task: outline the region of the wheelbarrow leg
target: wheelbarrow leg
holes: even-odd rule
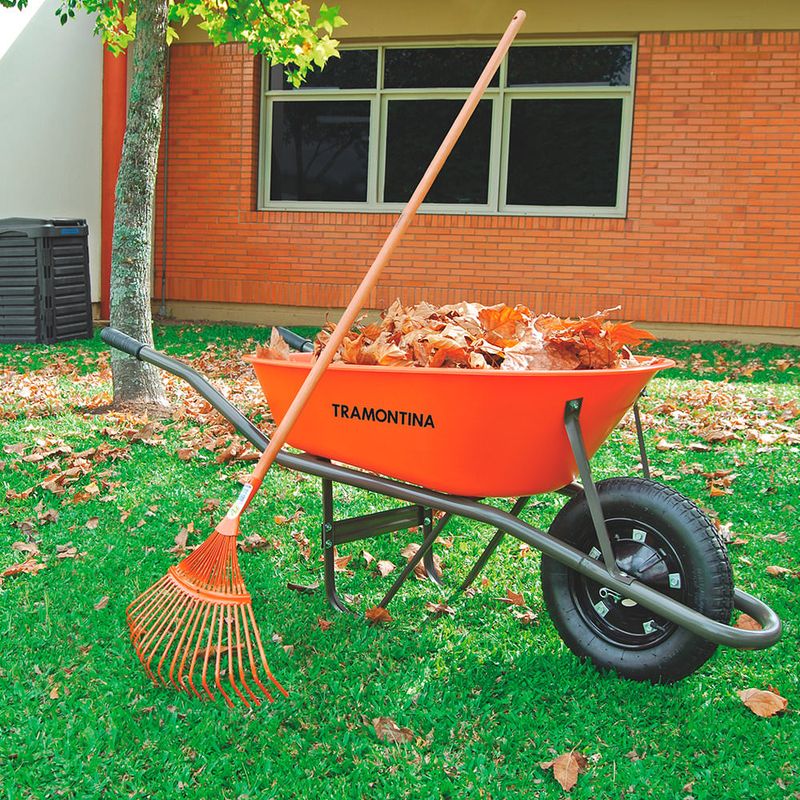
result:
[[[640,415],[638,399],[633,406],[633,412],[638,443],[643,476],[646,479],[650,480],[650,468],[643,434],[643,430]],[[646,394],[646,389],[640,393],[640,398]]]
[[[436,524],[431,526],[420,547],[411,559],[407,563],[400,574],[378,605],[383,608],[387,607],[390,602],[407,578],[424,557],[451,518],[452,514],[446,512],[437,522]]]
[[[483,568],[505,535],[505,531],[501,529],[497,529],[493,537],[476,562],[467,576],[459,587],[456,593],[463,593],[469,588]],[[531,497],[519,497],[509,513],[517,517],[527,504]]]
[[[617,566],[606,525],[597,489],[593,481],[580,425],[579,419],[582,402],[582,397],[567,402],[565,406],[564,423],[571,448],[578,468],[587,502],[605,566],[609,573],[615,578],[629,584],[634,580],[622,571]]]
[[[443,586],[442,577],[435,563],[433,546],[424,552],[423,560],[423,564],[427,577],[433,582],[439,586]],[[423,524],[423,541],[427,538],[431,531],[433,523],[433,513],[432,509],[426,509]]]
[[[322,500],[323,510],[322,543],[324,562],[324,578],[326,597],[330,605],[337,611],[353,613],[342,600],[339,596],[336,589],[335,566],[334,519],[333,498],[333,484],[331,480],[322,478]]]

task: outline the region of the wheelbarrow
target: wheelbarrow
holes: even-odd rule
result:
[[[455,515],[493,526],[495,533],[459,587],[463,592],[473,583],[506,534],[542,552],[541,577],[545,606],[565,644],[580,657],[629,679],[669,683],[695,672],[721,644],[742,649],[763,649],[775,643],[781,635],[781,620],[764,602],[735,587],[725,547],[703,510],[673,489],[651,480],[637,402],[652,375],[673,364],[668,359],[648,359],[626,369],[522,372],[446,369],[401,369],[333,363],[296,422],[288,442],[303,453],[281,450],[276,460],[283,467],[319,477],[323,483],[321,532],[326,597],[336,611],[349,610],[336,589],[334,547],[413,527],[422,530],[423,541],[378,605],[385,608],[420,562],[431,580],[440,583],[431,548]],[[115,330],[106,328],[100,335],[111,346],[187,381],[255,447],[264,452],[269,439],[195,370]],[[287,361],[248,356],[278,423],[311,366],[313,343],[287,330],[278,330],[295,351]],[[627,411],[633,408],[644,478],[623,477],[594,482],[589,461]],[[335,484],[347,485],[403,501],[402,507],[349,518],[336,518]],[[569,498],[545,532],[518,518],[532,495],[555,491]],[[742,630],[729,625],[734,608],[756,619],[760,630]],[[511,511],[502,511],[487,498],[516,497]]]

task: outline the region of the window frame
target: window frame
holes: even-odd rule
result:
[[[505,57],[499,69],[499,87],[488,87],[482,99],[492,101],[492,121],[489,150],[489,184],[486,204],[455,204],[423,203],[419,212],[448,215],[625,218],[627,213],[637,60],[637,39],[625,37],[582,39],[543,39],[518,41],[513,47],[540,46],[624,45],[632,47],[630,81],[627,86],[595,86],[583,84],[561,84],[518,87],[505,87],[509,56]],[[330,211],[364,213],[399,213],[405,204],[381,202],[385,177],[388,102],[393,98],[413,100],[448,99],[466,99],[472,88],[384,89],[383,84],[385,50],[389,48],[432,48],[487,47],[487,41],[473,40],[452,41],[350,42],[339,49],[376,49],[376,89],[349,89],[327,88],[291,90],[269,90],[270,65],[265,58],[262,62],[257,198],[259,211]],[[596,99],[609,98],[622,100],[619,159],[617,169],[617,202],[615,206],[530,206],[504,203],[508,173],[510,112],[513,99],[531,100],[552,98],[575,99]],[[342,100],[370,100],[370,119],[366,201],[290,201],[269,199],[272,131],[270,110],[274,101],[299,102],[327,99],[333,96]]]

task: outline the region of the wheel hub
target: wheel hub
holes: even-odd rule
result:
[[[573,572],[571,591],[581,614],[599,636],[616,645],[633,649],[650,647],[671,635],[676,628],[674,624],[650,611],[624,595]],[[637,580],[682,602],[684,591],[684,569],[677,555],[665,536],[656,529],[634,520],[615,519],[606,521],[616,563],[620,570]],[[588,551],[591,557],[601,560],[600,549],[595,545]]]

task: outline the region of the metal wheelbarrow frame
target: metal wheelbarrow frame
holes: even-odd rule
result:
[[[567,401],[564,411],[564,424],[582,483],[572,482],[556,491],[571,498],[584,492],[601,552],[596,558],[517,518],[531,497],[519,497],[508,512],[476,499],[445,494],[343,466],[310,454],[295,454],[282,449],[276,459],[282,467],[322,478],[323,521],[321,534],[324,559],[325,592],[330,605],[339,612],[349,610],[337,592],[334,565],[334,546],[416,526],[420,527],[424,536],[422,544],[400,573],[378,605],[385,608],[420,561],[431,579],[440,584],[432,556],[432,546],[452,516],[460,516],[495,527],[494,535],[458,589],[462,592],[472,584],[504,536],[509,534],[588,579],[712,643],[751,650],[768,648],[781,637],[781,621],[773,610],[762,601],[740,589],[734,589],[733,608],[752,616],[761,626],[761,630],[743,630],[712,619],[623,572],[616,564],[597,489],[586,454],[580,423],[581,397]],[[101,332],[101,338],[113,347],[185,380],[258,450],[264,452],[270,440],[195,370],[109,327]],[[335,519],[333,488],[337,482],[400,500],[410,505],[348,519]],[[638,408],[636,403],[633,408],[644,478],[649,478],[649,469]],[[282,328],[281,335],[294,348],[308,353],[314,343]],[[443,513],[435,523],[433,509]]]

